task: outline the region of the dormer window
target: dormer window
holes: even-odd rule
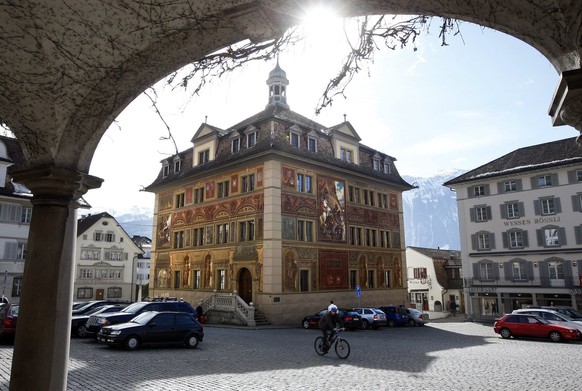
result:
[[[374,171],[380,171],[380,154],[379,156],[377,152],[372,159],[372,163],[374,167]]]
[[[314,137],[308,137],[308,151],[316,153],[317,151],[317,139]]]
[[[166,161],[164,161],[163,164],[162,174],[164,178],[168,176],[169,174],[169,163]]]
[[[247,148],[250,148],[255,146],[257,141],[257,132],[247,133]]]
[[[351,163],[353,162],[352,159],[352,151],[348,149],[342,147],[341,149],[340,147],[340,160]]]
[[[391,172],[391,166],[390,161],[386,159],[383,164],[383,170],[385,174],[390,174]]]
[[[231,140],[231,153],[236,153],[240,151],[240,138],[236,138]]]
[[[182,162],[180,158],[178,157],[177,156],[174,160],[174,173],[177,173],[181,171],[181,164]]]
[[[198,159],[199,165],[209,162],[209,154],[210,150],[209,149],[205,149],[207,150],[200,151],[198,155]]]
[[[298,133],[294,132],[290,132],[289,138],[290,142],[291,145],[297,148],[300,148],[300,136]]]

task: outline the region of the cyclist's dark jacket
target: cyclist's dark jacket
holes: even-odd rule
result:
[[[318,323],[321,330],[332,330],[339,325],[339,327],[343,327],[343,323],[340,317],[337,313],[334,316],[329,310],[319,321]]]

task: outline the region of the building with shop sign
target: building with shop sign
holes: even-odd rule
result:
[[[460,227],[465,299],[468,315],[474,317],[491,317],[530,305],[549,305],[582,308],[582,150],[576,143],[575,137],[552,142],[521,148],[444,183],[456,192]]]

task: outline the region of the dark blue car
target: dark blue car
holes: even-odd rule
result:
[[[407,313],[405,308],[400,307],[396,306],[383,306],[378,308],[383,311],[386,315],[387,321],[387,325],[390,327],[406,325],[409,321],[409,317]]]
[[[134,350],[141,346],[150,345],[184,345],[189,348],[196,348],[199,342],[202,342],[204,335],[202,326],[195,318],[193,314],[182,312],[164,312],[148,311],[142,313],[126,323],[121,323],[109,326],[102,327],[97,336],[98,341],[111,346],[122,346],[129,350]]]

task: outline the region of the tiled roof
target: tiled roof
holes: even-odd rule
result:
[[[446,182],[443,185],[447,186],[472,181],[478,181],[484,179],[510,175],[535,170],[551,168],[576,163],[582,163],[582,149],[576,143],[576,137],[520,148],[501,157]]]
[[[213,160],[198,166],[192,166],[193,158],[193,148],[188,149],[179,153],[184,162],[180,171],[163,177],[161,169],[156,179],[144,190],[152,191],[160,185],[172,183],[183,179],[221,166],[228,163],[237,161],[244,158],[271,152],[284,152],[305,158],[311,161],[325,163],[381,179],[407,190],[414,188],[405,181],[395,169],[389,174],[356,164],[341,161],[335,157],[319,153],[315,153],[293,147],[287,142],[268,137],[258,141],[254,147],[244,149],[234,154],[227,154],[219,155]],[[274,105],[228,128],[228,132],[220,135],[220,142],[226,140],[233,131],[243,130],[252,125],[258,128],[260,124],[273,119],[283,121],[291,125],[295,124],[307,129],[316,130],[321,137],[326,138],[330,137],[323,130],[324,126],[288,109]],[[383,153],[378,153],[384,158],[395,159]],[[360,146],[365,149],[375,151],[371,147]],[[172,157],[164,160],[171,161]]]
[[[445,260],[449,261],[450,266],[451,262],[461,264],[461,252],[458,250],[449,250],[429,248],[416,247],[412,246],[408,246],[408,248],[412,249],[432,259],[438,259]]]
[[[81,217],[78,221],[77,230],[77,236],[81,235],[100,220],[103,218],[111,218],[116,221],[113,216],[106,212],[96,214],[92,214],[85,216]]]

